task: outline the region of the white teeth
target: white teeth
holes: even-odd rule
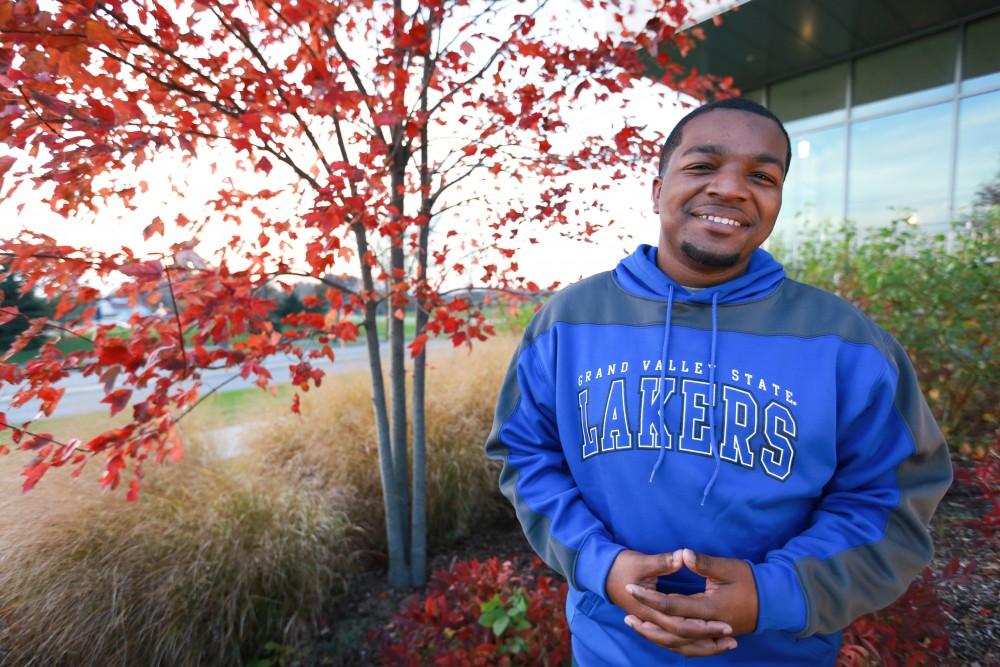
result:
[[[731,219],[710,215],[700,215],[701,218],[718,223],[738,227],[743,226],[739,222]]]

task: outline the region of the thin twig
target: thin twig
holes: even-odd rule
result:
[[[186,376],[189,370],[189,366],[184,339],[184,334],[172,281],[170,274],[170,267],[164,267],[164,273],[166,277],[171,300],[171,303],[178,331],[179,339],[179,345],[182,353],[182,357]]]

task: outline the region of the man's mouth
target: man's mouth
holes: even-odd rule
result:
[[[696,217],[713,222],[727,225],[735,227],[742,227],[746,225],[736,220],[729,218],[715,215],[701,214],[697,214]]]

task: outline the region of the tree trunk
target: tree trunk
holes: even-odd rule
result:
[[[397,295],[396,291],[405,286],[405,272],[404,255],[400,240],[394,239],[390,252],[390,271],[393,276],[393,291],[390,295],[389,308],[391,312],[389,334],[391,409],[391,433],[393,472],[396,491],[400,498],[400,508],[403,516],[409,519],[409,487],[407,433],[407,417],[405,351],[405,303],[392,303],[396,298],[403,299],[406,295]],[[402,187],[402,174],[394,170],[392,174],[393,188]],[[402,214],[403,196],[394,196],[393,201],[398,211]],[[410,550],[410,533],[406,530],[405,535],[407,555]]]
[[[390,279],[392,284],[387,303],[390,313],[389,326],[391,413],[391,440],[393,475],[393,492],[403,521],[409,522],[409,491],[405,362],[405,333],[406,285],[405,262],[403,247],[404,239],[405,177],[409,153],[405,146],[402,122],[396,122],[391,129],[392,142],[389,163],[391,190],[392,215],[400,230],[399,235],[391,239],[390,256]],[[394,0],[394,40],[398,46],[404,16],[401,6],[401,0]],[[406,88],[397,77],[393,97],[402,100]],[[404,528],[403,534],[405,553],[409,562],[410,548],[410,531]],[[401,71],[404,50],[396,46],[396,72]],[[407,585],[410,585],[410,572],[408,566],[406,572]]]
[[[412,583],[417,587],[426,584],[427,570],[426,474],[426,463],[425,459],[426,445],[425,410],[426,346],[414,360],[412,395],[413,425],[413,469],[410,566]],[[428,318],[426,311],[418,304],[416,318],[417,333],[424,332]],[[426,224],[421,230],[421,238],[425,235]]]
[[[426,344],[414,361],[412,390],[413,434],[413,467],[410,564],[412,584],[422,586],[426,583],[427,573],[426,467],[426,429],[425,425],[426,403]],[[417,335],[424,333],[429,318],[426,299],[421,298],[420,291],[426,284],[431,202],[430,195],[430,167],[426,118],[427,108],[427,92],[433,65],[429,58],[425,58],[421,95],[421,109],[425,119],[421,128],[420,177],[421,188],[420,225],[417,256],[417,278],[416,331]]]
[[[379,460],[386,528],[388,557],[389,561],[388,578],[390,585],[396,588],[408,587],[410,583],[406,544],[406,512],[405,497],[399,498],[393,463],[385,388],[384,384],[376,319],[376,303],[369,298],[365,305],[364,325],[372,386],[372,397],[378,444]],[[354,228],[361,264],[362,279],[365,292],[370,297],[375,294],[373,276],[365,259],[368,249],[364,227],[358,223]]]

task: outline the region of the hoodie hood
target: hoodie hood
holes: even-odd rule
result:
[[[729,281],[691,292],[661,271],[656,262],[657,247],[642,243],[632,254],[622,260],[613,271],[614,276],[623,289],[640,297],[667,300],[668,288],[673,287],[673,300],[682,302],[711,304],[714,300],[719,304],[739,303],[763,298],[774,291],[785,277],[784,268],[769,253],[759,248],[753,252],[746,273]]]

